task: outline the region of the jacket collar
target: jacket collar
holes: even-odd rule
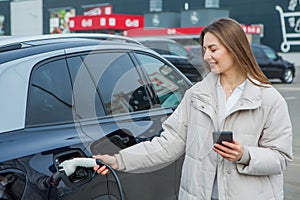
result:
[[[241,98],[232,110],[234,112],[241,109],[243,110],[246,109],[255,109],[262,105],[262,94],[261,87],[256,86],[254,83],[260,84],[259,82],[254,79],[250,77],[248,77],[245,84],[244,91]],[[217,100],[216,102],[217,98],[216,88],[219,74],[209,73],[205,79],[202,82],[198,83],[194,86],[194,90],[193,92],[196,97],[197,97],[202,101],[211,104],[216,110]]]
[[[256,85],[253,83],[254,82],[258,82],[256,81],[251,78],[248,79],[247,78],[246,83],[243,94],[241,98],[241,101],[246,102],[244,103],[248,102],[254,106],[260,106],[262,103],[262,87],[260,87]],[[253,82],[250,81],[249,79],[251,79]]]
[[[217,75],[213,73],[209,73],[203,81],[198,83],[194,86],[194,92],[193,92],[195,96],[199,97],[205,101],[205,102],[209,102],[213,105],[215,105],[217,101],[216,100],[217,98],[216,87],[218,79],[218,75]]]
[[[194,107],[199,110],[207,114],[211,118],[216,130],[218,126],[217,119],[218,121],[217,112],[218,108],[217,99],[217,95],[216,86],[217,88],[218,75],[210,73],[203,81],[196,84],[192,87],[193,92],[192,93],[192,98],[191,102]],[[240,110],[245,110],[256,109],[262,105],[262,88],[255,85],[249,80],[247,78],[242,96],[232,109],[229,115]],[[197,101],[192,100],[196,97]]]

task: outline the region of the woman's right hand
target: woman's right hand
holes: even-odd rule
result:
[[[110,155],[104,154],[106,155],[93,155],[93,158],[96,159],[100,160],[105,163],[109,165],[114,169],[118,169],[118,165],[116,157]],[[107,167],[103,165],[104,166],[95,165],[93,168],[98,174],[105,175],[109,173],[109,169],[105,168]]]

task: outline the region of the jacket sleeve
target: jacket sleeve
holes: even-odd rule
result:
[[[169,118],[162,124],[163,131],[159,137],[156,137],[149,141],[142,142],[135,145],[122,150],[118,154],[114,155],[116,156],[120,171],[133,172],[145,172],[151,170],[155,170],[161,167],[164,167],[172,162],[184,154],[185,148],[186,137],[187,127],[187,121],[189,100],[188,90],[186,94],[177,108]]]
[[[273,104],[265,105],[263,106],[271,106],[266,110],[270,110],[269,111],[266,117],[266,121],[264,127],[264,129],[258,142],[258,147],[244,146],[245,151],[243,156],[241,160],[237,163],[238,171],[243,174],[254,175],[273,175],[282,173],[287,167],[288,163],[292,161],[293,157],[292,148],[292,127],[290,119],[286,102],[280,94],[275,94],[270,98],[273,98]]]

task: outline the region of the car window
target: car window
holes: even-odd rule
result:
[[[29,91],[27,110],[26,125],[29,126],[43,124],[55,123],[62,122],[68,122],[73,120],[72,107],[72,91],[71,82],[69,76],[65,59],[61,59],[59,60],[51,61],[40,65],[35,68],[32,73],[30,82]]]
[[[189,87],[187,83],[184,79],[175,69],[158,59],[149,55],[139,53],[136,54],[141,63],[143,68],[146,72],[158,96],[161,107],[165,108],[176,107],[180,102],[187,88]]]
[[[126,113],[135,111],[139,111],[149,109],[151,106],[149,98],[144,86],[136,69],[132,61],[127,53],[107,52],[108,53],[95,54],[91,54],[85,57],[84,61],[90,73],[100,92],[105,109],[107,114],[113,114]]]
[[[154,42],[144,42],[144,45],[147,46],[158,53],[162,55],[171,55],[171,51],[170,53],[169,48],[167,44],[168,43],[162,42],[158,42],[152,41]]]
[[[75,113],[77,114],[76,116],[81,119],[93,118],[106,115],[101,101],[99,92],[96,88],[96,83],[93,82],[81,56],[74,56],[67,58],[67,61],[71,77],[73,88],[73,97]]]
[[[172,55],[176,55],[181,56],[188,57],[188,51],[183,47],[182,47],[175,43],[168,43],[169,51],[170,51]]]
[[[262,48],[266,56],[270,59],[275,60],[277,57],[276,53],[271,49],[267,47],[264,47]]]
[[[201,47],[197,48],[196,46],[195,48],[191,48],[190,51],[195,57],[203,58],[202,57]]]

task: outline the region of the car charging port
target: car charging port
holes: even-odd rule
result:
[[[69,160],[75,158],[86,158],[86,155],[79,149],[74,149],[63,152],[54,155],[54,161],[56,169],[59,174],[59,175],[67,187],[71,188],[74,187],[84,184],[90,181],[93,177],[94,172],[92,168],[87,168],[78,166],[74,172],[74,173],[68,176],[63,172],[60,172],[59,167],[60,164],[67,160]]]

